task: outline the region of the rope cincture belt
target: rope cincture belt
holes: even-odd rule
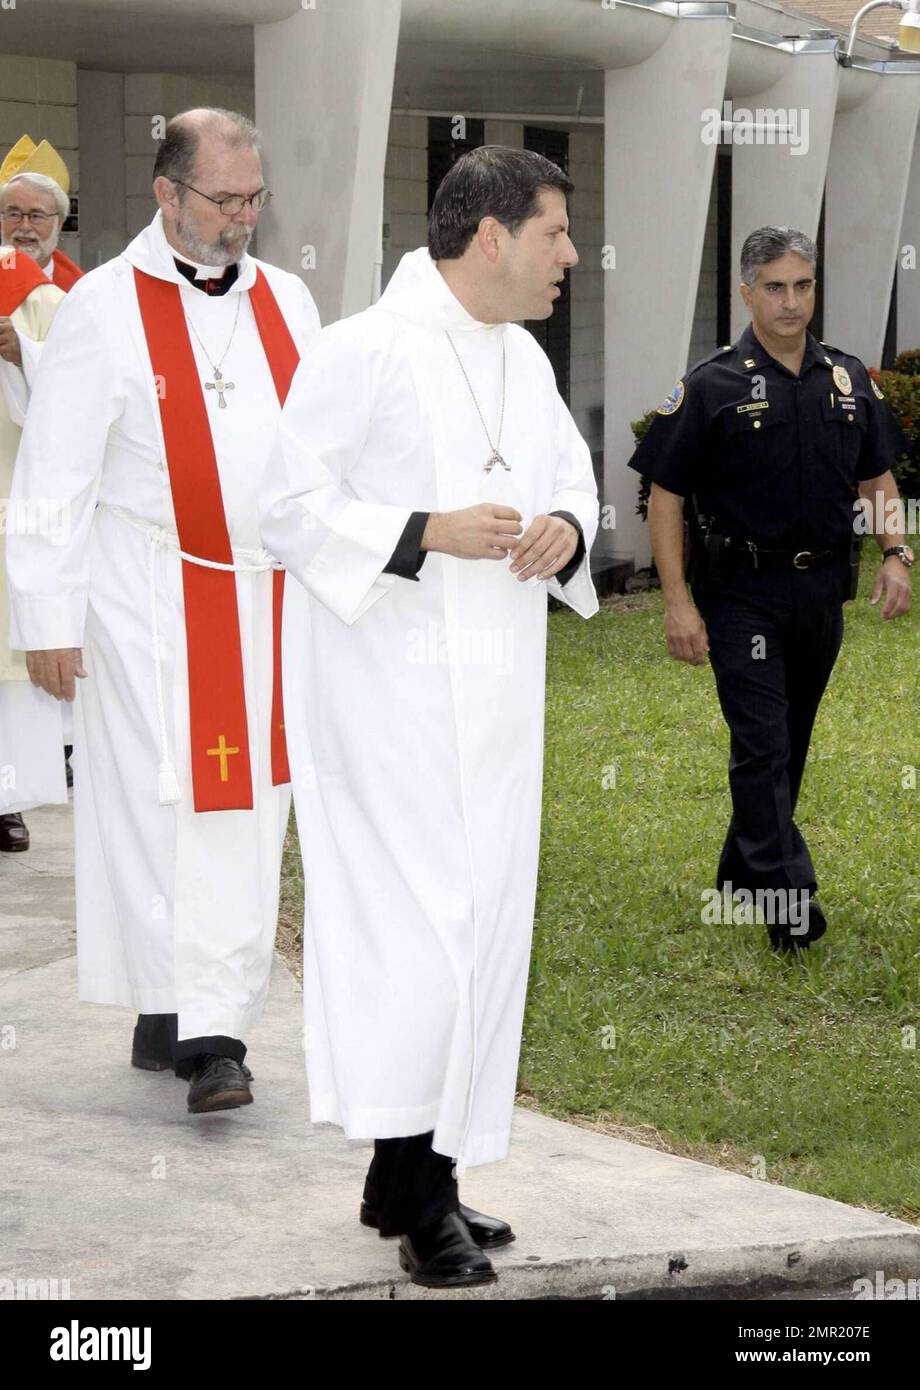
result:
[[[158,796],[160,805],[177,804],[182,797],[174,762],[170,756],[163,691],[162,660],[157,610],[156,557],[158,551],[164,549],[172,550],[181,560],[205,568],[236,573],[261,573],[270,570],[279,570],[283,567],[264,549],[233,548],[234,563],[216,562],[182,551],[177,533],[147,521],[126,509],[113,504],[101,503],[104,510],[120,518],[145,535],[147,546],[146,554],[152,654],[153,658],[161,759],[158,774]]]

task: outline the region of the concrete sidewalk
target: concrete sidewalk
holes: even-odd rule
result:
[[[301,994],[289,971],[277,960],[267,1015],[249,1041],[256,1102],[246,1109],[196,1118],[185,1113],[185,1087],[169,1073],[148,1075],[128,1066],[133,1017],[125,1011],[77,1004],[75,979],[69,807],[28,813],[33,850],[0,858],[0,1281],[68,1280],[71,1299],[182,1299],[666,1297],[709,1290],[749,1297],[770,1288],[837,1286],[881,1269],[886,1278],[920,1276],[920,1230],[899,1221],[648,1149],[518,1109],[509,1161],[471,1171],[463,1181],[464,1201],[512,1220],[519,1239],[493,1259],[500,1279],[491,1287],[444,1295],[413,1287],[397,1265],[395,1244],[358,1225],[357,1213],[370,1145],[345,1143],[337,1129],[308,1124],[301,1042]]]

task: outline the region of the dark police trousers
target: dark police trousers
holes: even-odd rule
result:
[[[365,1182],[363,1200],[377,1210],[381,1236],[398,1235],[436,1221],[448,1213],[459,1211],[458,1185],[452,1174],[454,1160],[432,1151],[433,1131],[424,1134],[401,1138],[375,1140],[375,1149]]]
[[[718,869],[717,887],[730,881],[733,888],[782,887],[816,890],[817,884],[811,857],[794,817],[814,721],[841,645],[843,630],[842,604],[847,582],[846,563],[835,563],[814,571],[800,572],[789,566],[758,570],[736,567],[722,579],[693,588],[693,597],[706,624],[718,696],[731,736],[729,777],[733,811]]]

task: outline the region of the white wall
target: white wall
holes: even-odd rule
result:
[[[198,106],[217,106],[241,112],[252,119],[254,109],[252,82],[210,78],[195,75],[129,74],[124,76],[124,134],[126,230],[130,239],[150,221],[157,207],[151,191],[153,168],[157,145],[155,117],[170,118],[183,110]]]
[[[603,450],[603,405],[604,273],[602,267],[602,250],[604,243],[604,208],[603,179],[604,140],[602,126],[582,126],[570,132],[569,149],[569,175],[576,187],[570,200],[569,213],[573,239],[579,255],[579,264],[570,275],[571,325],[571,378],[570,408],[577,425],[593,452]]]
[[[86,270],[92,269],[121,252],[127,240],[124,130],[124,77],[118,73],[81,70],[77,73],[78,119],[80,148],[84,167],[88,172],[87,186],[80,200],[81,265]]]
[[[427,168],[428,117],[395,113],[390,118],[384,180],[382,286],[387,283],[403,254],[427,243]]]

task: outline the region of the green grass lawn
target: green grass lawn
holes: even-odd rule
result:
[[[701,892],[712,885],[730,810],[727,782],[728,736],[718,709],[711,670],[672,662],[663,647],[660,594],[614,599],[588,624],[564,610],[551,614],[542,857],[533,961],[520,1076],[522,1087],[542,1109],[561,1116],[576,1114],[676,1150],[814,1192],[920,1220],[920,791],[902,787],[903,766],[920,767],[920,695],[918,691],[918,613],[885,625],[867,601],[874,564],[865,568],[860,598],[846,607],[846,638],[816,728],[797,817],[815,861],[829,932],[799,963],[772,954],[763,925],[702,925]]]
[[[671,662],[664,648],[659,594],[613,599],[588,624],[565,610],[550,614],[543,836],[533,958],[520,1072],[521,1098],[541,1109],[756,1176],[920,1221],[920,790],[901,786],[904,766],[920,767],[920,695],[918,689],[919,612],[887,625],[866,602],[874,564],[865,568],[861,598],[846,608],[846,640],[818,719],[798,815],[816,865],[829,932],[800,962],[773,955],[763,925],[702,925],[701,893],[711,885],[729,814],[727,779],[728,737],[717,705],[711,671]],[[280,946],[290,960],[297,954],[302,895],[299,858],[292,843],[286,858]]]

